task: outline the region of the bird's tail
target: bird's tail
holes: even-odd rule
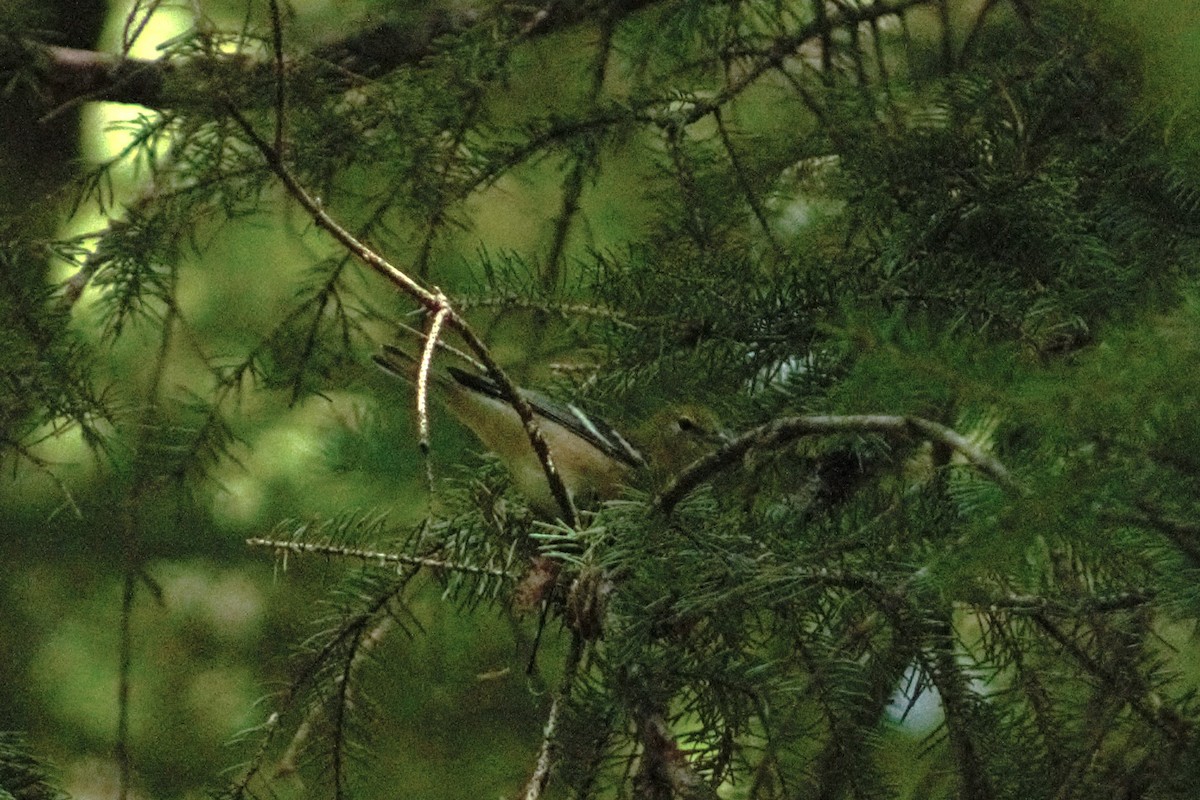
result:
[[[384,344],[378,352],[372,356],[376,364],[386,372],[413,384],[417,382],[419,367],[419,359],[408,352],[394,345]]]
[[[414,385],[417,384],[421,358],[398,346],[384,343],[373,358],[377,365],[385,371]],[[464,372],[453,366],[443,366],[444,360],[443,354],[454,357],[458,361],[473,368],[475,372],[482,374],[483,368],[481,364],[459,349],[438,341],[438,357],[429,369],[429,378],[435,385],[444,387],[455,382],[451,375]]]

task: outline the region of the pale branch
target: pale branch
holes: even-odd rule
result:
[[[931,441],[942,444],[961,454],[978,470],[992,479],[1007,490],[1019,494],[1026,490],[1011,475],[1003,464],[993,456],[972,442],[966,437],[945,425],[922,418],[908,416],[900,418],[903,427],[920,434]],[[878,422],[886,427],[888,418],[882,416]],[[868,416],[864,420],[870,421],[875,418]]]
[[[501,578],[507,580],[516,580],[519,576],[502,569],[464,564],[427,557],[349,547],[341,545],[258,538],[248,538],[245,543],[251,547],[269,548],[281,553],[312,554],[353,559],[380,564],[394,564],[405,566],[422,567],[440,571],[455,572]]]
[[[424,341],[418,366],[416,385],[416,408],[419,436],[418,445],[423,457],[427,487],[430,497],[434,495],[435,479],[432,461],[430,457],[431,448],[430,441],[430,428],[428,408],[429,374],[434,354],[441,341],[441,334],[449,308],[448,302],[438,289],[438,296],[448,303],[430,319],[429,332],[423,336]]]
[[[877,433],[894,436],[920,436],[962,454],[972,466],[1012,493],[1023,494],[1025,490],[1000,461],[949,427],[919,417],[877,414],[873,415],[814,415],[780,418],[745,433],[708,455],[694,462],[677,475],[655,501],[659,508],[669,513],[680,500],[703,482],[739,462],[750,450],[770,450],[779,448],[801,437],[842,433]]]
[[[1156,593],[1150,589],[1136,588],[1130,590],[1063,599],[1031,594],[1009,593],[990,598],[982,598],[970,601],[970,605],[992,611],[1007,611],[1014,614],[1053,614],[1072,618],[1089,613],[1108,613],[1141,608],[1154,601]]]
[[[534,768],[521,794],[522,800],[539,800],[548,783],[550,775],[558,754],[558,730],[563,706],[568,701],[585,648],[584,640],[576,633],[572,638],[561,681],[552,702],[543,731],[543,736]]]
[[[439,290],[438,295],[445,304],[432,318],[422,349],[418,369],[416,386],[417,402],[417,414],[419,433],[419,441],[422,452],[428,453],[430,440],[428,406],[429,374],[434,353],[440,340],[443,327],[451,307]]]

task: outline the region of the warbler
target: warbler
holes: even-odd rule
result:
[[[708,421],[709,414],[691,409],[668,412],[669,419],[654,418],[650,441],[653,452],[649,457],[605,421],[569,403],[561,403],[533,390],[519,389],[533,411],[537,424],[548,444],[555,465],[574,500],[585,505],[618,497],[634,473],[651,467],[676,470],[727,438]],[[493,379],[483,373],[434,362],[429,372],[429,385],[446,408],[479,439],[486,449],[496,454],[509,471],[516,489],[527,499],[534,512],[551,520],[562,515],[520,418]],[[374,360],[384,371],[416,384],[419,362],[413,355],[394,345],[384,345]]]

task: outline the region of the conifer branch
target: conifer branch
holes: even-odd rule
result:
[[[323,205],[308,193],[283,162],[282,155],[258,135],[249,121],[234,108],[227,105],[226,109],[294,199],[308,212],[318,227],[326,231],[348,251],[434,315],[442,314],[446,324],[456,331],[485,366],[489,374],[521,420],[532,447],[541,464],[552,494],[555,498],[566,522],[572,527],[578,527],[579,517],[572,498],[555,466],[548,444],[537,423],[531,406],[468,323],[447,302],[444,296],[425,287],[360,241],[325,211]]]
[[[1110,613],[1143,607],[1156,600],[1156,593],[1146,588],[1135,588],[1129,590],[1097,594],[1092,596],[1063,598],[1034,594],[1006,593],[991,597],[973,598],[967,601],[971,606],[992,611],[1005,611],[1015,614],[1031,614],[1056,615],[1071,618],[1078,617],[1091,613]]]
[[[354,677],[367,660],[370,653],[382,643],[396,626],[396,619],[388,614],[369,627],[364,626],[355,632],[353,642],[342,655],[342,663],[335,679],[332,719],[333,731],[330,737],[332,749],[335,795],[339,800],[345,796],[348,736],[347,729],[351,713],[354,709]],[[316,715],[322,713],[320,705],[314,704],[305,719],[297,729],[297,737],[301,734],[301,728],[311,728],[316,719]],[[294,736],[285,755],[294,758],[293,746],[302,748],[307,732],[298,740]]]
[[[174,332],[179,315],[175,302],[169,302],[162,323],[158,346],[145,392],[146,418],[142,423],[135,443],[133,479],[121,499],[120,519],[122,563],[122,598],[119,624],[117,705],[118,709],[115,751],[119,771],[117,800],[127,800],[133,790],[134,768],[131,744],[130,727],[134,640],[133,614],[139,585],[145,582],[160,600],[161,592],[145,571],[142,549],[140,516],[144,498],[152,492],[161,476],[150,466],[155,444],[153,437],[160,431],[161,417],[162,385]],[[177,272],[171,269],[169,299],[175,296]],[[182,470],[192,454],[190,450],[175,469]]]
[[[88,176],[81,195],[116,208],[107,170],[121,160],[147,165],[158,187],[100,235],[95,257],[76,241],[56,244],[79,268],[62,289],[68,309],[96,275],[109,299],[104,346],[143,320],[162,330],[145,425],[113,433],[117,458],[133,452],[126,516],[118,756],[126,795],[131,782],[129,693],[140,633],[130,622],[144,574],[136,536],[158,513],[152,492],[228,451],[227,398],[283,369],[298,397],[329,341],[340,334],[344,353],[385,323],[370,299],[353,309],[346,267],[356,259],[409,295],[423,317],[417,403],[424,409],[432,357],[455,352],[518,396],[467,323],[460,274],[429,278],[444,230],[482,218],[469,195],[537,158],[562,168],[562,182],[537,201],[555,214],[542,281],[560,289],[587,184],[610,150],[630,172],[666,163],[645,188],[684,199],[642,217],[638,231],[578,260],[580,294],[562,305],[537,287],[537,242],[511,258],[520,269],[482,269],[495,296],[475,305],[545,311],[619,356],[597,384],[651,404],[677,375],[698,392],[732,390],[716,401],[742,417],[835,406],[849,388],[861,408],[1018,406],[1034,431],[1055,425],[1053,437],[1006,437],[1003,464],[984,442],[927,419],[898,415],[776,417],[679,473],[646,514],[645,503],[617,500],[518,574],[533,539],[494,493],[491,468],[453,498],[490,493],[463,515],[422,528],[409,554],[386,552],[383,518],[347,520],[247,542],[281,554],[363,561],[329,629],[312,641],[233,796],[271,791],[269,769],[288,775],[319,743],[339,798],[349,785],[350,730],[369,708],[356,673],[393,623],[406,628],[405,581],[425,569],[448,586],[513,587],[513,605],[562,616],[573,639],[562,683],[546,702],[545,733],[530,749],[525,800],[553,794],[710,798],[718,782],[751,797],[887,796],[889,742],[879,734],[899,685],[911,703],[933,686],[947,718],[924,779],[956,782],[963,797],[1171,793],[1196,742],[1197,702],[1174,673],[1187,658],[1152,641],[1160,625],[1192,620],[1185,572],[1200,561],[1186,448],[1191,430],[1186,381],[1162,380],[1151,351],[1180,373],[1198,356],[1184,344],[1121,343],[1147,296],[1168,297],[1191,272],[1177,255],[1195,250],[1195,184],[1167,168],[1152,122],[1131,119],[1137,62],[1107,66],[1108,33],[1058,2],[1033,10],[1028,0],[978,0],[963,14],[953,0],[810,0],[797,5],[539,0],[525,6],[413,12],[410,25],[363,32],[340,50],[285,56],[283,5],[267,0],[270,33],[242,28],[247,55],[218,54],[226,32],[205,29],[175,40],[163,62],[78,65],[92,89],[136,92],[160,75],[163,121],[140,124],[122,155]],[[185,335],[207,365],[210,348],[180,313],[204,302],[173,284],[181,243],[205,238],[208,221],[262,211],[273,179],[335,245],[240,365],[210,368],[217,381],[206,397],[159,398],[158,385],[178,373],[172,334]],[[22,471],[34,436],[91,412],[68,348],[18,329],[0,403]],[[593,70],[555,88],[571,101],[553,112],[536,102],[492,116],[535,70],[511,48],[573,22],[587,23],[567,61]],[[824,467],[803,485],[772,469],[806,461],[799,437],[834,435],[859,440],[843,496],[824,492],[844,474]],[[1044,366],[1012,350],[1045,342],[1071,326],[1101,332],[1121,360],[1097,351],[1056,365],[1052,390]],[[933,444],[928,482],[886,470],[878,440]],[[361,224],[342,230],[315,196],[316,180],[352,193]],[[370,239],[413,236],[413,259],[397,268]],[[141,36],[160,0],[143,0],[128,18],[121,51]],[[1194,306],[1163,313],[1183,342],[1194,341],[1200,314]],[[1009,469],[1025,463],[1042,504],[1012,515],[1027,489]],[[1001,367],[963,382],[953,365],[979,355]],[[784,131],[760,119],[779,101],[801,123]],[[859,323],[898,347],[854,348]],[[1136,542],[1119,553],[1095,537],[1111,527]],[[668,138],[665,154],[639,148],[659,130]],[[401,64],[420,64],[391,80],[374,79]],[[769,246],[789,258],[756,263]],[[544,172],[519,191],[543,192]],[[548,448],[542,466],[556,490]]]
[[[1148,588],[1132,588],[1119,591],[1061,597],[1044,594],[1009,592],[994,592],[985,579],[981,579],[976,586],[968,586],[952,595],[951,599],[967,607],[994,612],[1008,612],[1014,614],[1041,614],[1065,617],[1079,617],[1092,613],[1110,613],[1142,607],[1156,599],[1156,593]],[[791,580],[800,585],[862,591],[877,599],[882,608],[894,608],[905,602],[911,588],[911,576],[901,578],[876,570],[787,564],[776,569],[763,566],[759,578],[768,582]],[[820,562],[830,557],[824,556],[813,560]]]
[[[376,551],[339,545],[264,538],[248,538],[245,543],[251,547],[268,548],[280,553],[311,554],[353,559],[371,563],[422,567],[434,570],[502,578],[506,580],[516,580],[518,576],[503,569],[451,562],[439,559],[382,551]]]
[[[781,256],[784,251],[769,222],[766,210],[751,182],[741,158],[737,152],[721,109],[717,107],[712,114],[722,144],[742,194],[750,208],[765,237],[776,254]]]
[[[962,454],[973,466],[1010,492],[1020,494],[1025,491],[1001,462],[949,427],[918,417],[891,415],[813,415],[781,418],[747,432],[710,454],[694,462],[677,475],[655,500],[656,506],[669,513],[680,500],[700,484],[737,463],[752,449],[773,450],[805,436],[852,432],[905,436],[919,435]]]
[[[272,46],[274,61],[274,82],[275,86],[274,113],[275,122],[273,148],[279,154],[283,155],[285,142],[286,104],[285,59],[283,41],[283,25],[278,0],[269,0],[268,5],[271,20]]]
[[[1191,740],[1195,733],[1195,722],[1177,713],[1160,693],[1144,683],[1141,676],[1124,671],[1117,673],[1112,670],[1100,659],[1090,653],[1073,637],[1044,615],[1035,613],[1032,618],[1036,625],[1043,631],[1089,674],[1101,682],[1107,689],[1123,699],[1138,716],[1176,742]]]
[[[482,107],[484,92],[482,86],[474,88],[468,97],[460,120],[455,127],[449,144],[440,150],[438,190],[427,218],[419,252],[414,260],[413,271],[423,280],[428,279],[434,245],[438,236],[451,220],[450,209],[454,200],[453,193],[447,190],[455,167],[458,163],[456,159],[476,122]]]
[[[45,475],[53,482],[63,498],[65,507],[69,508],[75,518],[82,521],[84,517],[83,513],[75,499],[74,494],[63,478],[52,468],[50,463],[35,453],[19,440],[4,437],[0,437],[0,452],[4,449],[11,449],[19,459],[23,459],[36,470]]]
[[[263,772],[272,741],[282,728],[281,722],[285,714],[293,712],[302,699],[307,688],[318,681],[324,668],[335,656],[344,651],[350,654],[351,663],[365,636],[376,629],[381,615],[388,615],[390,607],[408,586],[408,580],[396,580],[387,585],[362,608],[343,621],[321,645],[308,657],[262,728],[264,732],[254,758],[245,766],[240,777],[233,781],[224,796],[232,800],[256,797],[251,785]],[[284,545],[303,544],[285,541]],[[344,667],[340,674],[347,675]]]
[[[1142,515],[1110,512],[1104,516],[1108,519],[1120,523],[1156,531],[1173,544],[1187,559],[1193,567],[1200,567],[1200,524],[1168,517],[1148,502],[1142,501],[1136,504]]]
[[[121,55],[54,45],[41,48],[40,78],[54,105],[62,109],[90,99],[140,105],[154,109],[182,108],[194,105],[197,98],[189,87],[213,74],[228,74],[240,84],[253,83],[280,67],[276,56],[266,63],[242,54],[217,53],[186,59],[136,59]],[[477,10],[463,6],[456,9],[430,8],[422,21],[402,27],[388,22],[320,47],[310,57],[328,68],[322,79],[351,88],[405,66],[417,65],[435,52],[437,39],[462,35],[487,22]],[[928,4],[936,0],[902,0],[892,3],[876,2],[859,6],[841,6],[837,15],[822,14],[798,33],[781,39],[772,49],[765,70],[780,61],[806,41],[817,37],[827,42],[833,31],[889,16],[899,16],[912,7]],[[518,25],[518,36],[523,39],[543,36],[579,25],[592,17],[596,9],[589,3],[552,3]],[[615,19],[628,17],[663,0],[618,0],[606,11]]]
[[[984,749],[977,740],[978,733],[982,728],[978,709],[981,703],[958,661],[955,631],[950,619],[950,609],[944,609],[938,617],[924,621],[924,638],[930,646],[917,651],[923,667],[937,691],[945,712],[943,723],[956,764],[961,787],[961,796],[984,800],[995,796],[984,757]]]
[[[912,8],[933,3],[939,0],[903,0],[890,4],[876,2],[868,6],[854,7],[842,6],[839,15],[825,15],[793,32],[772,39],[770,46],[745,53],[725,53],[726,57],[743,57],[752,62],[741,71],[736,79],[726,82],[719,91],[706,98],[690,95],[686,103],[677,103],[678,98],[652,98],[633,107],[622,104],[600,109],[587,118],[550,121],[543,129],[534,131],[523,142],[510,146],[498,154],[468,182],[459,188],[459,197],[465,197],[482,187],[492,184],[501,176],[538,154],[553,144],[584,136],[596,136],[613,127],[633,122],[661,127],[671,148],[671,138],[687,127],[711,115],[737,98],[757,83],[767,72],[778,71],[798,87],[795,77],[784,65],[787,59],[807,43],[835,31],[893,16],[901,17]],[[697,230],[695,220],[690,220],[689,231],[695,237]],[[825,125],[832,136],[837,133],[831,126]],[[698,206],[687,204],[690,212]],[[672,160],[679,161],[673,151]]]
[[[214,54],[201,58],[144,60],[120,55],[53,45],[44,48],[40,75],[56,107],[73,106],[85,100],[104,100],[161,109],[193,105],[196,98],[184,87],[208,73],[225,72],[240,76],[240,84],[259,80],[265,72],[278,70],[278,59],[265,63],[243,55]],[[436,52],[437,39],[465,34],[486,21],[478,11],[465,5],[457,8],[429,8],[423,20],[403,26],[388,22],[356,33],[347,38],[321,46],[310,55],[318,63],[328,66],[323,79],[349,88],[403,67],[417,64]],[[595,9],[588,3],[560,3],[519,25],[521,39],[544,36],[586,22]],[[662,0],[620,0],[611,7],[613,13],[625,17]]]
[[[0,793],[14,800],[69,800],[69,796],[57,785],[49,765],[34,755],[24,735],[16,732],[0,731]]]
[[[456,297],[455,303],[459,309],[485,308],[529,310],[559,316],[565,319],[573,316],[597,318],[605,320],[616,326],[629,330],[636,330],[637,325],[627,320],[626,315],[619,310],[595,304],[550,302],[528,297],[505,293],[493,296],[475,297]]]
[[[553,237],[548,253],[543,286],[551,292],[559,288],[563,271],[561,265],[572,224],[579,211],[586,175],[595,169],[600,150],[600,139],[588,139],[583,144],[582,151],[576,158],[562,184],[562,196],[559,210],[554,224]],[[593,106],[598,103],[603,89],[608,61],[611,55],[613,35],[616,27],[616,14],[605,14],[601,22],[600,39],[593,59],[591,80],[588,89],[588,103]]]
[[[668,117],[660,123],[664,138],[666,149],[671,161],[672,172],[676,181],[686,230],[699,252],[704,253],[711,249],[711,238],[708,223],[700,211],[706,206],[701,201],[694,171],[686,156],[682,145],[683,127],[675,119]]]

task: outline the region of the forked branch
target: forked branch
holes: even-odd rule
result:
[[[572,527],[578,527],[578,515],[571,497],[554,463],[549,447],[536,422],[531,406],[493,357],[486,345],[441,294],[427,288],[359,240],[325,211],[324,206],[305,189],[287,167],[280,152],[258,134],[248,120],[232,106],[226,106],[227,111],[290,194],[309,214],[317,226],[327,232],[352,255],[385,278],[460,335],[469,348],[483,364],[521,420],[565,521]]]

